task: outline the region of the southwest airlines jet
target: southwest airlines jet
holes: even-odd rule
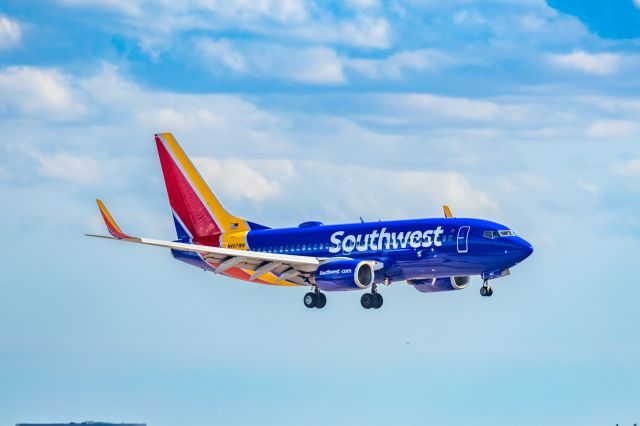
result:
[[[304,222],[296,227],[273,229],[235,216],[226,211],[171,134],[163,133],[154,136],[177,234],[175,242],[129,236],[122,231],[101,201],[96,201],[111,236],[89,235],[170,249],[174,258],[207,271],[254,283],[281,286],[305,286],[311,290],[302,299],[307,308],[324,308],[327,299],[324,292],[362,290],[361,304],[364,309],[379,309],[384,301],[378,290],[379,285],[402,281],[425,293],[461,290],[469,285],[471,276],[478,275],[484,280],[480,292],[482,296],[490,296],[494,293],[488,281],[509,275],[511,268],[526,259],[533,251],[533,246],[504,225],[479,219],[454,218],[446,205],[443,218],[369,222],[334,225],[326,225],[317,221]]]

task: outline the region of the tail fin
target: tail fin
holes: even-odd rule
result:
[[[182,240],[190,240],[199,244],[208,245],[216,247],[220,246],[220,235],[229,232],[241,232],[249,230],[249,224],[244,220],[234,216],[225,210],[177,142],[171,133],[155,134],[155,140],[178,236]]]

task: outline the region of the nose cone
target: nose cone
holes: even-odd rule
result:
[[[533,253],[533,246],[528,242],[522,238],[518,237],[514,240],[515,246],[512,250],[515,255],[516,259],[516,263],[520,263],[527,258]]]

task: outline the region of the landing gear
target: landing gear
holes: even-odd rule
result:
[[[311,308],[315,307],[317,299],[316,295],[312,292],[307,292],[309,293],[306,293],[303,300],[304,304],[307,308]]]
[[[493,295],[493,291],[492,287],[488,285],[488,281],[485,280],[480,290],[480,292],[481,296],[485,297],[489,297]]]
[[[383,304],[383,299],[382,295],[377,292],[376,284],[373,284],[371,293],[366,293],[362,295],[361,300],[361,304],[363,308],[368,309],[379,309]]]
[[[375,305],[374,307],[375,309],[379,309],[383,304],[383,298],[381,294],[379,293],[375,293]]]
[[[369,293],[366,293],[361,296],[361,306],[365,309],[370,309],[373,307],[374,303],[374,298],[373,294]]]
[[[316,288],[311,292],[306,293],[303,300],[304,304],[307,308],[316,308],[321,309],[325,307],[327,301],[326,296],[322,293]]]

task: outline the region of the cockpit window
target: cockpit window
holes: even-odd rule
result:
[[[492,239],[496,239],[502,237],[516,236],[516,234],[511,230],[502,230],[498,231],[484,231],[483,235],[485,238]]]

